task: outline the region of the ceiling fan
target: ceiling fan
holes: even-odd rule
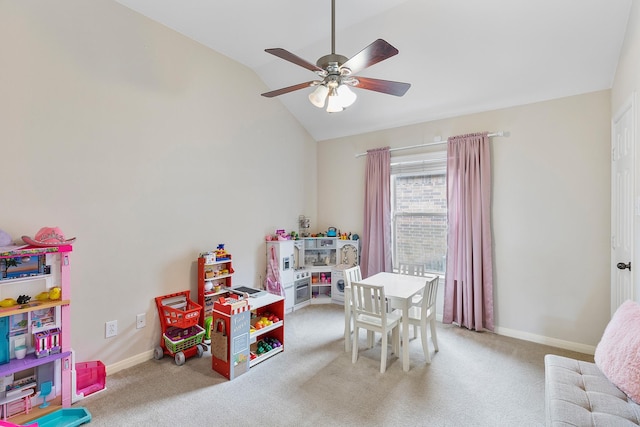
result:
[[[282,48],[265,49],[266,52],[293,63],[316,73],[321,79],[306,82],[260,94],[269,98],[310,87],[317,87],[309,96],[311,103],[319,108],[323,108],[327,104],[327,112],[339,112],[353,104],[357,96],[349,87],[369,90],[397,96],[403,96],[411,85],[407,83],[354,76],[359,72],[368,67],[398,54],[398,50],[384,40],[378,39],[366,47],[350,59],[335,53],[335,0],[332,0],[331,9],[331,53],[318,59],[315,65]]]

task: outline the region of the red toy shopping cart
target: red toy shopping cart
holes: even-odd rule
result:
[[[183,365],[186,359],[196,355],[200,358],[207,348],[202,342],[206,331],[198,323],[199,318],[202,307],[189,299],[189,290],[177,293],[161,296],[155,298],[161,322],[162,334],[159,346],[154,349],[154,359],[161,360],[166,353],[174,358],[177,365]]]

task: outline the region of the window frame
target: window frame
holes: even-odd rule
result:
[[[400,177],[417,176],[445,175],[445,183],[446,181],[446,171],[447,155],[446,148],[441,150],[413,155],[397,156],[391,156],[390,190],[391,192],[391,210],[390,214],[391,224],[392,256],[393,270],[397,272],[398,268],[397,254],[398,250],[396,238],[397,222],[396,217],[408,215],[398,214],[396,210],[396,178]],[[434,213],[423,212],[418,214],[407,214],[412,216],[432,216]],[[444,275],[445,271],[441,271],[425,270],[425,272]],[[446,271],[446,249],[445,252],[445,263],[444,268]],[[445,211],[445,222],[447,213]]]

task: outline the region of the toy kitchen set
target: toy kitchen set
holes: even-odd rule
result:
[[[290,312],[311,304],[337,303],[344,304],[344,270],[359,265],[359,241],[358,236],[345,233],[339,233],[336,228],[330,227],[326,232],[314,234],[303,233],[303,226],[300,233],[285,234],[283,230],[278,230],[274,236],[267,236],[266,248],[267,264],[277,265],[281,285],[285,291],[285,311]]]

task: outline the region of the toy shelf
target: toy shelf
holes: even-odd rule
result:
[[[314,284],[312,288],[311,297],[314,302],[319,303],[332,303],[331,296],[331,284],[320,283],[318,284]]]
[[[44,309],[52,307],[62,306],[66,306],[70,305],[70,300],[54,300],[37,302],[31,302],[26,304],[13,306],[14,307],[4,307],[0,308],[0,317],[4,317],[32,311]]]
[[[32,247],[30,246],[12,250],[3,252],[0,252],[0,258],[9,258],[18,256],[29,255],[38,255],[46,253],[53,253],[72,252],[72,245],[60,245],[62,246],[46,247]]]
[[[259,337],[271,331],[280,328],[284,323],[283,319],[273,324],[250,333],[250,343],[255,343]]]
[[[198,302],[202,307],[199,320],[199,325],[204,328],[206,323],[206,319],[212,317],[212,312],[213,304],[217,297],[226,293],[228,288],[232,288],[232,280],[234,272],[232,264],[231,254],[226,254],[225,259],[211,260],[213,251],[206,253],[201,253],[197,261],[198,271]],[[213,285],[213,289],[207,290],[205,287],[207,282]],[[224,270],[228,271],[223,274],[218,274]],[[219,285],[219,291],[213,290]],[[207,274],[212,274],[208,278]]]
[[[225,279],[232,276],[233,273],[229,274],[225,274],[217,276],[214,276],[209,278],[205,278],[205,281],[214,281],[222,279]]]
[[[60,359],[67,357],[71,355],[71,351],[68,351],[39,358],[32,353],[27,355],[22,359],[11,359],[9,363],[0,365],[0,376],[6,376],[10,374],[32,368]]]
[[[273,349],[266,353],[260,355],[250,361],[250,367],[254,367],[253,366],[270,358],[283,351],[283,347],[278,347]]]
[[[213,262],[206,263],[203,265],[207,266],[211,266],[218,265],[226,263],[229,263],[231,260],[231,258],[227,258],[223,259],[220,259]]]
[[[256,354],[258,356],[250,360],[250,368],[276,355],[284,350],[285,337],[284,334],[284,317],[285,313],[284,304],[284,298],[280,296],[269,293],[257,298],[249,298],[250,310],[255,313],[257,319],[267,313],[271,313],[279,318],[279,320],[270,325],[254,331],[250,333],[250,349],[252,354]],[[282,345],[262,354],[257,354],[258,342],[270,338],[275,339]]]
[[[205,291],[204,296],[206,298],[224,294],[228,292],[228,289],[224,288],[219,291],[215,292],[212,291],[208,292]]]
[[[10,284],[21,282],[39,280],[45,280],[48,278],[54,276],[50,273],[43,273],[45,274],[40,274],[29,276],[15,278],[7,279],[1,279],[0,282],[0,286]]]

